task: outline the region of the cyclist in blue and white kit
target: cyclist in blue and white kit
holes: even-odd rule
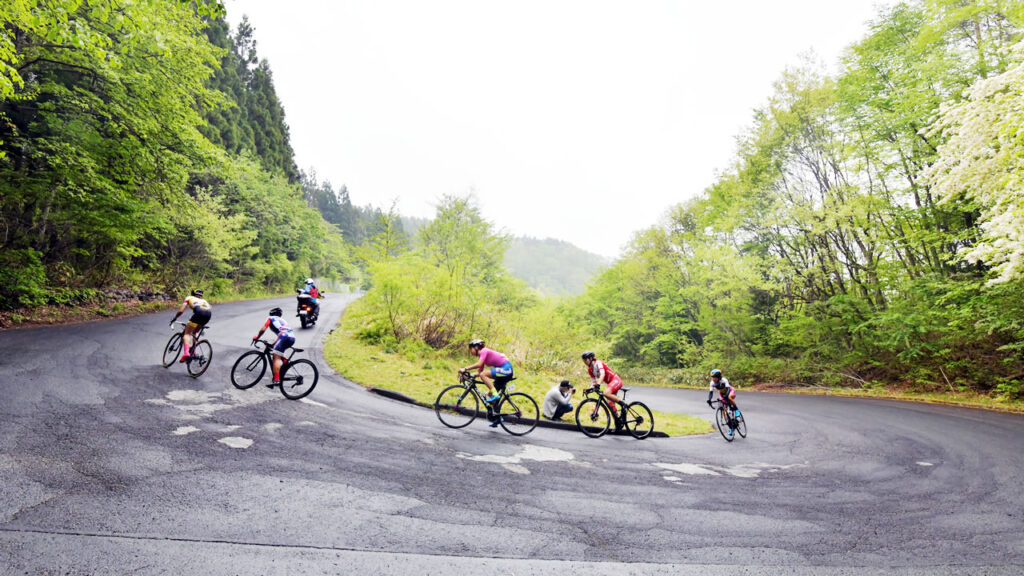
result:
[[[269,311],[269,315],[267,320],[259,332],[252,340],[255,342],[260,339],[263,333],[269,328],[278,336],[273,345],[273,382],[268,386],[272,387],[280,385],[280,369],[284,361],[284,352],[289,348],[293,346],[295,342],[295,337],[292,330],[282,318],[282,308],[276,307]]]

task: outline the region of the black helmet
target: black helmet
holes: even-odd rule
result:
[[[469,348],[479,347],[483,347],[485,346],[485,342],[481,339],[474,339],[468,344]]]
[[[275,307],[269,311],[269,315],[272,316],[282,317],[282,309],[279,307]]]
[[[720,377],[723,375],[722,374],[721,370],[717,369],[712,369],[710,373],[711,377]]]
[[[585,360],[588,359],[595,359],[596,357],[594,352],[590,351],[585,351],[581,356],[581,358]]]
[[[204,293],[202,289],[196,289],[192,290],[191,295],[195,297],[203,297]]]

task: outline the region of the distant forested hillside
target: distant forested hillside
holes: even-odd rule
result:
[[[530,286],[545,295],[558,296],[574,295],[583,293],[587,282],[611,262],[606,258],[583,250],[568,242],[549,238],[543,240],[526,237],[517,237],[510,240],[503,263],[512,275],[523,280]]]

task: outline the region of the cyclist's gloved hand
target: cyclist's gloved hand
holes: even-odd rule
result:
[[[706,403],[710,406],[712,406],[712,402],[711,400],[707,400]]]
[[[169,326],[172,327],[173,327],[176,319],[172,319],[169,323]]]
[[[257,337],[252,337],[252,344],[254,345],[259,339],[258,335]]]

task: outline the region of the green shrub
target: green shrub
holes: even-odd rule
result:
[[[41,259],[43,253],[30,249],[8,250],[0,252],[0,308],[9,309],[20,307],[32,307],[47,304],[47,282],[45,270]]]

